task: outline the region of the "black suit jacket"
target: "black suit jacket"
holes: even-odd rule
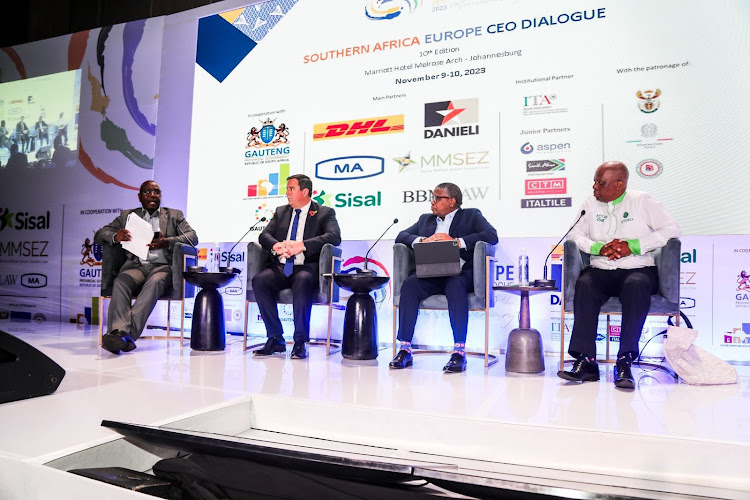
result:
[[[329,207],[321,206],[313,201],[308,212],[303,235],[305,266],[312,266],[317,269],[320,252],[324,244],[329,243],[333,245],[339,245],[341,241],[340,229],[335,216],[335,210]],[[278,263],[278,258],[271,254],[271,249],[277,242],[286,240],[292,218],[293,208],[289,205],[284,205],[277,208],[270,222],[259,236],[258,241],[267,254],[266,267]]]
[[[496,230],[484,217],[479,209],[471,208],[463,209],[459,208],[452,221],[448,234],[454,238],[462,238],[467,246],[460,248],[460,256],[465,262],[463,269],[471,269],[473,265],[473,255],[474,247],[479,240],[494,245],[499,241]],[[399,233],[396,239],[396,243],[402,243],[410,247],[417,238],[433,236],[437,227],[437,216],[430,214],[423,214],[415,224]]]

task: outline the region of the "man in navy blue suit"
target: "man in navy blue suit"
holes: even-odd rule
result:
[[[396,242],[411,246],[437,241],[458,240],[462,269],[459,275],[446,277],[418,278],[413,270],[402,285],[399,309],[399,332],[400,350],[390,364],[390,368],[399,369],[412,365],[411,343],[414,333],[420,302],[431,295],[442,294],[448,298],[449,316],[454,338],[454,349],[450,359],[443,369],[447,372],[461,372],[466,369],[465,344],[467,334],[469,305],[467,294],[473,291],[473,251],[477,242],[482,241],[493,245],[498,242],[497,232],[478,209],[462,209],[462,192],[457,185],[450,183],[441,183],[433,191],[431,199],[432,214],[422,214],[417,223],[398,234]]]

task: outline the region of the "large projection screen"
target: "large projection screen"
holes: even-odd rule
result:
[[[200,20],[194,93],[188,207],[192,223],[201,228],[204,241],[234,241],[249,225],[282,203],[286,174],[303,172],[313,179],[316,201],[335,207],[345,240],[374,239],[394,216],[409,224],[428,209],[427,192],[441,181],[455,182],[464,190],[464,206],[479,207],[503,237],[548,237],[562,234],[578,213],[578,207],[591,192],[593,172],[603,160],[622,160],[631,170],[629,189],[649,190],[676,217],[687,235],[749,234],[750,218],[738,214],[736,200],[744,200],[746,175],[740,161],[750,134],[748,94],[750,77],[750,3],[743,1],[700,2],[635,0],[627,2],[575,1],[366,1],[302,0],[260,4]],[[224,215],[216,216],[217,201]]]

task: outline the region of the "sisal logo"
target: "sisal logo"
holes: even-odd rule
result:
[[[528,195],[567,194],[567,178],[552,178],[550,179],[529,179],[525,180],[525,194]]]
[[[313,141],[336,139],[351,137],[358,137],[396,133],[400,133],[404,131],[404,115],[394,115],[382,117],[368,118],[318,124],[313,125]]]
[[[478,135],[479,131],[479,98],[434,102],[425,104],[425,128],[424,139]]]
[[[375,156],[348,156],[324,160],[316,164],[315,177],[328,180],[346,180],[361,179],[376,176],[384,173],[384,158]]]
[[[29,212],[22,212],[12,213],[7,207],[0,210],[0,232],[6,229],[25,230],[46,230],[50,228],[50,211],[46,211],[46,214],[39,215],[35,215]]]
[[[373,194],[360,194],[348,192],[335,194],[326,192],[325,190],[313,191],[313,200],[320,205],[331,206],[337,208],[346,208],[373,207],[382,205],[382,193],[379,191]]]

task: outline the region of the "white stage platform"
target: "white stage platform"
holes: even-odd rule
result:
[[[663,372],[636,370],[637,388],[633,393],[616,390],[612,383],[612,365],[600,365],[603,381],[574,386],[556,377],[558,357],[547,357],[545,374],[522,376],[504,373],[504,359],[487,370],[481,360],[470,358],[467,373],[447,375],[440,371],[448,355],[417,355],[412,369],[389,371],[390,349],[382,350],[377,361],[356,362],[343,359],[339,353],[326,359],[324,348],[310,347],[308,360],[291,360],[287,357],[255,358],[241,349],[242,338],[229,336],[225,352],[197,352],[176,342],[142,340],[134,352],[115,356],[97,347],[97,329],[66,324],[18,325],[4,323],[0,329],[10,332],[49,355],[68,372],[59,389],[53,395],[0,405],[0,499],[68,498],[147,498],[142,495],[63,472],[74,467],[129,466],[138,470],[134,460],[124,456],[121,435],[100,426],[102,419],[228,435],[256,443],[271,442],[296,447],[409,464],[435,471],[448,470],[489,479],[518,491],[576,498],[627,496],[646,498],[750,498],[750,478],[743,467],[750,456],[750,367],[738,366],[740,383],[728,386],[696,387],[676,382]]]

